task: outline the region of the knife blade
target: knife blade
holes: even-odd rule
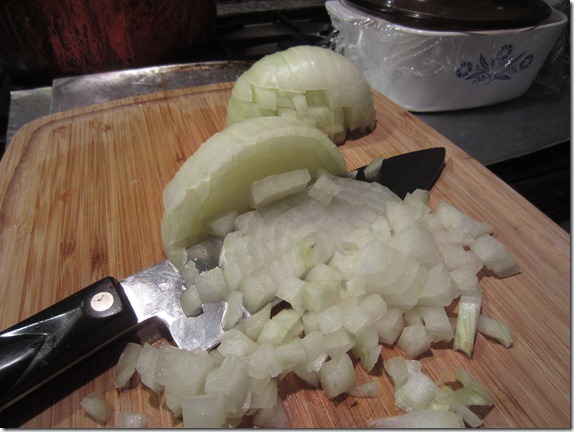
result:
[[[77,363],[138,326],[153,319],[163,322],[177,346],[187,349],[200,348],[209,349],[217,345],[219,335],[223,333],[222,319],[226,309],[226,303],[204,304],[202,313],[195,317],[187,317],[181,308],[181,296],[186,289],[183,277],[168,259],[120,281],[108,276],[0,333],[0,412]],[[345,175],[362,181],[378,182],[386,186],[402,198],[416,189],[430,189],[437,180],[444,165],[445,148],[432,148],[395,156],[387,159],[380,158]],[[213,249],[205,250],[207,267],[213,266]],[[199,269],[201,263],[195,263]]]
[[[373,182],[375,181],[389,188],[398,196],[403,200],[407,193],[411,193],[417,189],[430,190],[438,178],[442,170],[444,163],[446,152],[445,148],[441,147],[433,148],[423,149],[387,158],[380,158],[373,160],[370,164],[352,171],[344,176],[362,181]]]

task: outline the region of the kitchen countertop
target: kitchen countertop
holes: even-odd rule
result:
[[[557,91],[535,83],[526,94],[517,99],[496,105],[466,110],[435,113],[413,113],[484,165],[488,165],[522,156],[570,140],[570,90],[569,86]],[[181,88],[235,80],[251,63],[243,61],[214,61],[143,68],[58,79],[54,81],[53,86],[12,92],[7,137],[8,144],[20,127],[37,117],[119,98]]]

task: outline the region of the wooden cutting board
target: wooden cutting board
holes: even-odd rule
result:
[[[231,84],[227,83],[129,98],[49,116],[26,125],[17,134],[0,164],[0,323],[2,330],[108,274],[120,279],[164,259],[160,241],[161,197],[163,188],[183,162],[208,137],[223,128]],[[481,281],[485,294],[483,313],[508,324],[513,329],[515,344],[509,350],[479,334],[472,360],[444,345],[434,347],[431,354],[422,358],[423,370],[435,379],[461,365],[495,394],[496,404],[485,415],[484,426],[500,428],[514,427],[565,428],[571,427],[570,394],[570,264],[569,235],[489,171],[435,131],[375,91],[377,126],[369,136],[349,140],[341,148],[351,169],[368,163],[371,159],[434,146],[447,148],[447,165],[431,195],[431,208],[443,198],[473,217],[493,224],[495,237],[501,240],[522,268],[522,274],[501,280],[485,274]],[[161,404],[161,399],[137,385],[120,393],[113,388],[113,368],[125,343],[136,335],[128,335],[5,411],[0,426],[22,426],[30,428],[78,428],[98,426],[80,407],[81,398],[95,390],[102,390],[117,410],[151,414],[150,428],[181,426]],[[286,377],[279,386],[292,427],[365,427],[368,420],[401,413],[394,406],[391,383],[379,363],[373,374],[385,391],[381,399],[337,398],[331,401],[295,377]],[[383,348],[383,360],[402,353],[400,348]],[[357,383],[372,379],[357,367]]]

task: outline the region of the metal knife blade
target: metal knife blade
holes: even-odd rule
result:
[[[197,347],[208,349],[218,343],[218,337],[222,332],[222,320],[227,303],[204,304],[202,313],[196,317],[188,317],[184,314],[180,300],[185,288],[183,277],[171,262],[166,260],[127,278],[120,282],[110,277],[102,279],[48,308],[0,333],[0,412],[4,409],[75,364],[142,323],[154,318],[163,321],[170,332],[175,343],[180,347],[190,349]],[[358,180],[371,182],[376,181],[386,186],[402,198],[416,189],[430,189],[436,181],[444,165],[445,148],[435,148],[400,155],[386,159],[380,159],[347,175]],[[217,260],[213,256],[218,249],[212,245],[205,250],[205,260],[200,264],[207,267],[217,265]]]
[[[218,337],[223,331],[221,325],[226,306],[224,302],[203,305],[203,311],[200,315],[193,317],[187,317],[181,306],[181,296],[185,289],[185,282],[180,273],[168,259],[120,281],[122,287],[137,317],[138,322],[141,323],[151,318],[158,318],[164,323],[176,344],[180,347],[190,349],[201,347],[208,350],[218,343]]]

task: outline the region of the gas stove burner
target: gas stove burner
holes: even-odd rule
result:
[[[250,13],[220,16],[218,20],[217,31],[218,36],[213,55],[230,60],[256,60],[266,55],[300,45],[320,45],[332,31],[331,22],[324,5],[281,10],[264,10]]]

